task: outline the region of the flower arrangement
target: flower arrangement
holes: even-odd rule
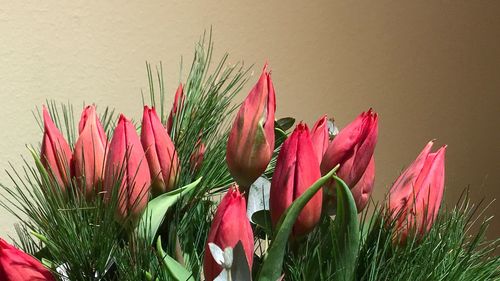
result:
[[[485,241],[484,234],[489,219],[477,223],[479,207],[468,201],[467,194],[451,209],[441,205],[445,184],[445,145],[432,153],[433,141],[429,142],[415,160],[397,178],[384,201],[376,204],[369,199],[374,187],[375,169],[374,153],[377,141],[379,117],[372,109],[361,113],[355,120],[340,130],[324,115],[311,127],[290,117],[276,119],[275,113],[277,101],[269,65],[265,65],[259,77],[241,105],[235,105],[234,97],[249,79],[249,69],[240,64],[227,66],[227,55],[214,67],[210,67],[212,44],[203,40],[198,44],[187,80],[178,87],[171,110],[167,111],[161,66],[157,69],[158,87],[149,64],[150,95],[144,98],[143,119],[138,122],[116,114],[112,108],[85,107],[76,126],[72,105],[48,101],[36,117],[43,131],[41,147],[30,147],[32,160],[25,160],[22,169],[13,167],[8,173],[13,182],[1,186],[7,192],[0,204],[20,220],[17,226],[18,242],[13,246],[0,239],[0,280],[10,281],[31,280],[205,280],[209,281],[286,280],[498,280],[500,276],[500,258],[495,254],[499,240]]]

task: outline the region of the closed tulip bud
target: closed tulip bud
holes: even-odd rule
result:
[[[278,156],[274,173],[271,184],[270,195],[270,209],[272,222],[275,226],[287,208],[311,186],[315,182],[321,177],[319,163],[316,158],[315,152],[312,144],[307,126],[301,122],[295,129],[288,139],[284,141]],[[302,210],[293,227],[293,235],[297,237],[303,236],[313,230],[320,218],[321,214],[322,190],[319,190]]]
[[[5,281],[24,281],[28,280],[39,281],[55,281],[55,279],[49,270],[42,265],[38,260],[9,244],[7,242],[0,238],[0,280]]]
[[[202,165],[206,148],[205,144],[199,139],[197,142],[195,150],[193,152],[190,157],[190,165],[192,170],[194,171],[198,171]]]
[[[184,85],[180,84],[177,89],[175,94],[174,99],[173,105],[167,121],[167,125],[166,127],[168,134],[170,134],[174,124],[174,118],[177,118],[177,116],[184,104],[184,99],[183,86]]]
[[[324,115],[318,119],[314,125],[311,131],[311,139],[317,158],[319,163],[321,163],[323,156],[327,149],[329,144],[329,139],[328,122],[327,115]]]
[[[253,259],[254,241],[252,229],[246,213],[246,203],[245,199],[240,193],[236,185],[232,185],[221,201],[215,214],[208,236],[205,249],[203,264],[204,275],[206,281],[212,281],[220,274],[223,269],[214,259],[209,249],[209,243],[213,243],[222,249],[229,247],[234,248],[239,241],[241,241],[250,270],[252,267]]]
[[[142,145],[146,154],[146,158],[148,162],[150,170],[152,182],[152,192],[154,197],[171,190],[175,187],[179,166],[179,162],[175,147],[167,132],[164,128],[154,108],[150,108],[146,106],[144,108],[142,124],[141,139]]]
[[[392,217],[396,222],[396,228],[399,242],[404,243],[410,231],[415,231],[416,236],[420,238],[430,230],[438,214],[444,190],[445,162],[445,156],[446,146],[441,147],[436,153],[430,153],[433,144],[432,140],[426,146],[417,158],[399,177],[395,182],[392,187],[389,194],[389,203],[388,207]]]
[[[146,206],[148,201],[148,194],[151,182],[150,171],[140,139],[133,124],[121,114],[109,146],[105,169],[105,178],[104,187],[108,197],[112,194],[115,187],[119,187],[118,194],[119,200],[118,217],[123,220],[130,217],[133,223],[137,219]]]
[[[90,118],[91,115],[95,117],[95,123],[97,134],[103,144],[107,144],[108,139],[101,122],[96,112],[95,106],[93,105],[88,105],[90,106],[86,106],[82,112],[80,120],[78,130],[79,128],[79,134],[83,134],[82,133],[85,128],[88,121],[90,120],[92,121],[94,118]]]
[[[378,133],[377,114],[371,110],[361,113],[356,119],[340,131],[330,144],[323,157],[321,164],[321,173],[326,174],[337,165],[341,164],[336,174],[352,189],[357,185],[365,174],[373,157]],[[326,199],[327,205],[336,205],[335,192],[335,183],[332,181],[325,187],[328,194]],[[370,193],[361,193],[363,192],[352,195],[369,197]],[[371,182],[370,178],[375,175],[368,174],[364,184]],[[361,212],[365,206],[357,205],[358,212]],[[359,198],[354,198],[358,204],[365,201]],[[364,187],[367,190],[372,191],[373,183],[370,188]],[[374,171],[374,163],[372,167]]]
[[[237,183],[246,190],[265,170],[271,159],[274,149],[275,140],[274,135],[275,93],[272,81],[266,65],[257,83],[250,92],[241,106],[235,119],[229,135],[226,152],[226,160],[231,174]]]
[[[64,190],[69,185],[71,174],[71,168],[72,154],[70,146],[52,120],[45,106],[43,108],[44,134],[41,149],[41,162],[47,170],[55,179],[60,187]]]
[[[81,181],[83,187],[88,198],[92,198],[96,192],[95,188],[103,179],[105,155],[106,154],[107,138],[95,110],[95,106],[87,106],[84,110],[79,125],[80,134],[75,145],[73,158],[74,172],[77,180]]]

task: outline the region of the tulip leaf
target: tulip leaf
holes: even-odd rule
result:
[[[290,129],[294,124],[295,122],[295,118],[291,117],[285,117],[277,120],[276,121],[275,126],[280,128],[281,130],[286,131]]]
[[[175,204],[181,197],[187,194],[195,188],[201,181],[201,177],[195,181],[185,186],[169,192],[159,196],[150,201],[147,206],[140,220],[138,228],[138,235],[142,237],[150,240],[151,244],[153,244],[157,231],[164,219],[165,214],[169,208]]]
[[[268,210],[260,210],[262,211],[255,212],[252,216],[252,217],[251,221],[255,224],[262,228],[267,235],[271,235],[272,231],[272,227],[270,211]]]
[[[328,173],[319,179],[312,185],[298,198],[289,206],[281,217],[275,231],[274,236],[264,260],[259,273],[259,278],[256,280],[263,281],[276,281],[282,276],[282,267],[286,246],[294,224],[300,213],[305,206],[322,187],[324,185],[331,180],[335,172],[338,168],[338,165]]]
[[[355,271],[357,256],[360,242],[359,231],[358,213],[354,199],[350,190],[343,180],[336,176],[334,176],[337,188],[337,213],[333,224],[334,230],[334,245],[333,250],[334,256],[334,260],[336,264],[336,280],[354,280]]]
[[[173,258],[164,252],[161,241],[161,237],[158,237],[156,250],[158,255],[162,261],[170,277],[177,281],[195,281],[191,272],[190,272],[180,264]]]

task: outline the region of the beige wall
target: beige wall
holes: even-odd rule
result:
[[[491,199],[500,195],[500,121],[499,115],[500,75],[500,6],[492,1],[413,1],[418,3],[359,1],[340,2],[326,1],[256,1],[252,3],[232,1],[139,1],[127,4],[123,1],[70,1],[28,1],[10,1],[0,6],[0,160],[0,170],[7,169],[9,160],[19,167],[21,154],[26,155],[25,143],[37,143],[42,138],[29,112],[48,97],[80,105],[83,101],[114,106],[128,115],[138,117],[141,111],[140,89],[146,89],[147,84],[144,61],[163,62],[166,71],[168,88],[172,93],[179,79],[179,59],[182,54],[190,62],[194,42],[205,29],[213,25],[217,54],[226,50],[231,52],[232,61],[243,59],[249,64],[256,63],[258,72],[266,58],[270,62],[277,91],[279,116],[292,115],[310,122],[324,112],[335,116],[341,126],[372,105],[380,115],[380,137],[377,152],[377,174],[376,197],[380,198],[402,168],[410,162],[429,139],[437,138],[439,144],[447,143],[449,147],[447,158],[447,198],[452,202],[463,189],[470,184],[473,197]],[[13,219],[3,212],[0,218],[0,236],[11,233]],[[489,214],[500,214],[498,202],[490,209]],[[9,183],[7,175],[1,172],[0,182]],[[497,233],[500,228],[499,220],[495,219]]]

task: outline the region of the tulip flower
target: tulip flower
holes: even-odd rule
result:
[[[190,157],[190,164],[191,168],[193,171],[197,171],[201,166],[202,165],[206,148],[205,144],[199,139],[196,144],[195,146],[195,150],[193,152]]]
[[[107,138],[95,110],[95,106],[87,106],[82,113],[81,119],[79,125],[80,134],[75,146],[73,158],[74,169],[74,173],[77,179],[81,181],[87,197],[90,198],[96,193],[95,186],[103,180],[104,166],[107,142]]]
[[[389,210],[393,220],[396,220],[397,233],[399,236],[400,242],[404,243],[410,231],[415,231],[416,236],[420,238],[429,231],[438,214],[444,190],[445,160],[445,156],[446,146],[441,147],[436,153],[430,153],[434,141],[430,141],[425,147],[417,158],[399,177],[395,182],[392,187],[389,194]]]
[[[42,265],[38,260],[9,244],[7,242],[0,238],[0,280],[5,281],[25,281],[29,280],[36,281],[55,281],[55,279],[49,270]]]
[[[113,194],[114,188],[119,188],[117,194],[119,199],[118,218],[123,219],[130,217],[132,221],[135,221],[147,205],[148,199],[148,194],[151,182],[150,171],[140,139],[133,124],[121,114],[110,143],[106,160],[104,188],[107,194],[108,198]]]
[[[43,165],[47,170],[55,179],[60,187],[64,190],[69,185],[71,174],[71,168],[72,154],[70,146],[52,120],[45,106],[43,108],[44,134],[41,149],[41,161]]]
[[[320,169],[309,133],[307,125],[300,123],[296,128],[289,138],[284,141],[278,156],[274,173],[271,184],[270,195],[270,208],[272,223],[276,225],[285,210],[315,182],[321,177]],[[293,235],[297,237],[303,236],[313,230],[319,220],[321,215],[322,192],[320,189],[313,197],[302,210],[293,227]]]
[[[316,153],[317,158],[319,163],[321,163],[323,156],[327,149],[329,144],[329,139],[328,122],[327,115],[322,115],[324,116],[320,117],[314,125],[311,131],[311,140]]]
[[[371,110],[361,113],[355,120],[340,131],[330,144],[323,157],[321,164],[321,173],[326,174],[337,165],[340,164],[339,169],[336,174],[352,189],[356,186],[367,172],[368,166],[372,160],[377,139],[378,129],[377,121],[378,119],[377,114]],[[332,180],[326,187],[327,196],[326,200],[327,204],[335,205],[335,184]],[[368,174],[361,184],[365,185],[362,190],[370,191],[362,196],[369,197],[373,187],[373,180],[369,180],[375,175]],[[365,204],[356,205],[358,212],[361,212]],[[358,204],[365,201],[360,198],[354,198]],[[372,186],[366,186],[369,182]],[[372,168],[370,169],[374,170],[374,163]],[[357,195],[363,194],[358,192]]]
[[[213,243],[222,249],[229,247],[234,248],[239,241],[241,241],[250,270],[252,268],[254,245],[254,241],[252,229],[246,213],[246,201],[239,191],[236,185],[232,185],[221,201],[216,212],[209,232],[206,244],[203,263],[204,276],[206,281],[212,281],[220,274],[223,269],[214,259],[209,249],[209,243]]]
[[[176,118],[178,113],[183,106],[184,104],[184,99],[183,86],[184,85],[180,84],[177,89],[174,98],[174,102],[170,113],[167,122],[167,130],[168,134],[170,134],[173,127],[174,118]]]
[[[156,196],[171,190],[175,187],[179,166],[179,162],[175,147],[167,132],[164,128],[154,108],[150,108],[146,105],[144,108],[142,124],[141,139],[142,145],[146,154],[146,158],[149,165],[152,182],[152,192],[154,196]]]
[[[246,190],[265,170],[271,159],[274,149],[275,140],[274,135],[275,93],[272,81],[266,65],[257,83],[250,92],[240,108],[236,117],[229,135],[226,152],[226,160],[231,174],[237,183]]]

